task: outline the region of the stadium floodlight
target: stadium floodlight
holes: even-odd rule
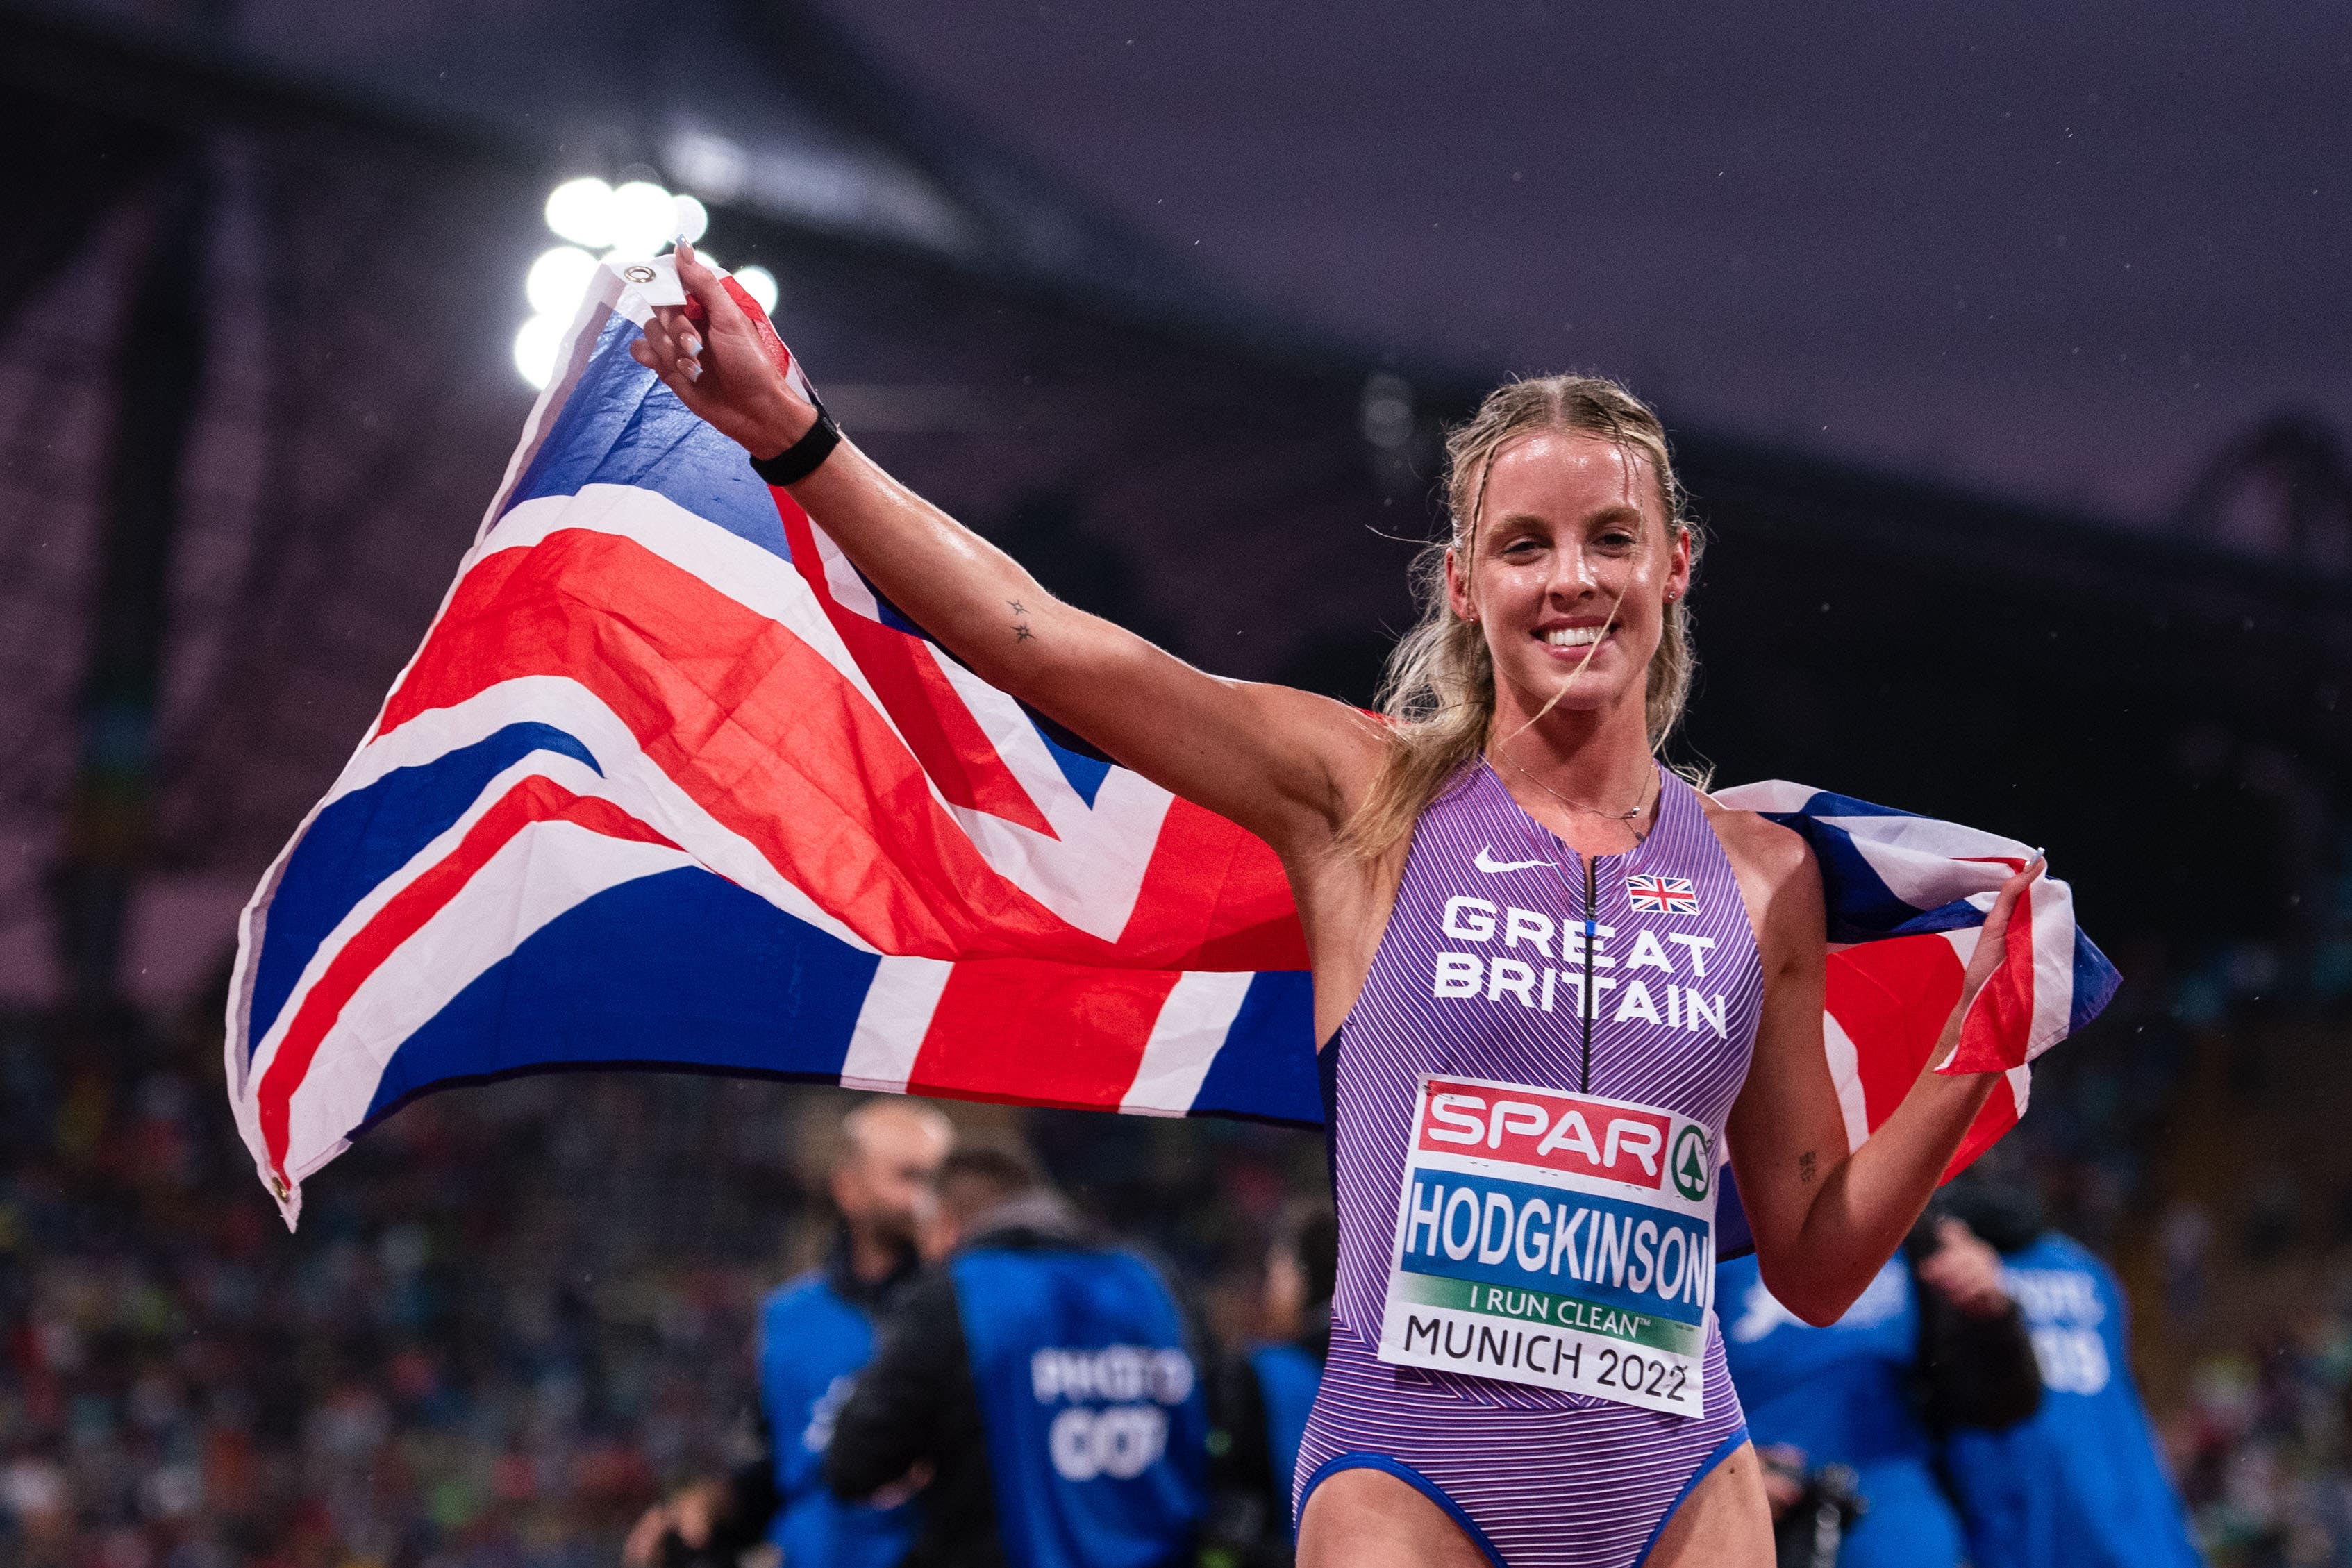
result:
[[[648,258],[676,237],[680,214],[674,197],[661,186],[644,181],[629,181],[613,193],[613,220],[610,242],[614,250],[625,256]]]
[[[569,245],[548,249],[532,264],[526,279],[525,291],[532,310],[538,315],[569,319],[598,268],[598,259],[586,251]]]
[[[543,389],[551,380],[570,324],[568,318],[543,314],[531,317],[517,332],[512,350],[516,369],[534,389]]]
[[[762,310],[772,315],[780,297],[777,280],[770,270],[761,266],[752,265],[739,269],[731,275],[759,304]]]
[[[549,228],[562,238],[593,250],[614,244],[614,191],[603,180],[593,176],[572,179],[556,187],[548,197],[543,214]]]
[[[511,350],[516,369],[532,387],[542,389],[551,382],[570,323],[598,265],[649,260],[673,241],[698,242],[709,226],[705,204],[692,195],[673,193],[650,181],[632,180],[616,188],[592,175],[566,181],[551,193],[544,206],[548,227],[570,243],[541,253],[530,268],[523,287],[534,315],[518,330]],[[752,265],[733,275],[763,311],[773,311],[780,291],[770,270]],[[706,251],[699,258],[716,268],[719,262]]]

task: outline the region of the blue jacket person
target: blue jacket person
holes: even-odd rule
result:
[[[917,1271],[919,1233],[929,1221],[934,1173],[952,1143],[952,1127],[938,1110],[919,1101],[879,1098],[864,1102],[845,1118],[828,1186],[842,1225],[828,1262],[775,1289],[763,1305],[759,1351],[758,1441],[753,1453],[728,1478],[690,1486],[642,1518],[625,1549],[625,1563],[637,1568],[663,1560],[729,1563],[763,1539],[782,1549],[785,1563],[841,1568],[898,1568],[914,1540],[917,1525],[912,1508],[840,1500],[824,1484],[823,1463],[835,1415],[875,1349],[874,1317],[904,1291]]]
[[[1136,1255],[1094,1244],[1027,1155],[1011,1148],[960,1149],[940,1168],[936,1228],[928,1250],[940,1258],[882,1323],[876,1355],[836,1416],[824,1476],[839,1497],[858,1500],[915,1488],[922,1526],[907,1563],[918,1568],[1157,1568],[1188,1557],[1204,1505],[1207,1417],[1192,1336],[1175,1299],[1158,1271]]]

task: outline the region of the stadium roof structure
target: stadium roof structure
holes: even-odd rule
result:
[[[1028,279],[1142,308],[1231,309],[1156,245],[901,89],[819,7],[801,0],[673,0],[656,10],[610,0],[506,0],[478,6],[390,5],[341,13],[289,0],[189,5],[179,26],[158,24],[156,6],[93,0],[51,0],[11,14],[20,49],[45,32],[41,52],[76,76],[94,71],[122,86],[238,104],[257,118],[332,106],[336,118],[504,161],[610,176],[630,169],[655,169],[677,190],[797,227],[926,253],[975,272]]]
[[[673,0],[656,26],[608,0],[379,8],[331,29],[296,0],[244,0],[235,25],[165,29],[107,4],[0,5],[0,116],[25,172],[0,259],[0,1000],[176,999],[219,965],[236,907],[350,752],[433,613],[502,469],[530,397],[508,357],[547,190],[563,176],[645,170],[709,202],[712,249],[783,278],[782,321],[851,431],[908,480],[1015,551],[1056,590],[1153,634],[1207,668],[1366,698],[1381,649],[1410,612],[1402,569],[1430,526],[1438,430],[1478,389],[1461,374],[1389,364],[1257,319],[1129,230],[899,90],[810,4]],[[2148,832],[2218,832],[2222,849],[2285,868],[2278,834],[2242,813],[2212,829],[2213,803],[2258,795],[2287,818],[2352,756],[2335,692],[2352,681],[2352,624],[2341,568],[2116,529],[1699,432],[1676,433],[1684,468],[1712,531],[1692,742],[1739,778],[1777,773],[2068,846],[2070,866],[2143,911],[2178,906],[2193,868],[2145,852]]]

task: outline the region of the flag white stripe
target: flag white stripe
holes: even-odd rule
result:
[[[1975,952],[1981,931],[1981,927],[1971,926],[1954,929],[1936,933],[1952,946],[1963,974]],[[1958,1056],[1958,1036],[1956,1032],[1952,1047],[1936,1065],[1938,1070],[1948,1064]],[[1992,895],[1983,893],[1969,900],[1980,910],[1990,905]]]
[[[537,722],[562,731],[587,747],[604,773],[564,774],[561,780],[577,793],[608,797],[695,854],[698,860],[795,917],[868,952],[876,948],[784,877],[756,845],[720,822],[641,749],[632,730],[592,689],[566,676],[527,676],[495,684],[455,705],[425,711],[380,738],[352,764],[336,788],[339,795],[370,784],[401,767],[426,764],[515,723]],[[538,752],[542,772],[562,753]]]
[[[605,799],[677,842],[695,862],[728,879],[792,916],[853,947],[873,952],[873,945],[824,910],[771,864],[755,846],[719,823],[638,749],[626,726],[587,689],[562,677],[531,677],[493,687],[456,707],[435,710],[386,737],[383,746],[396,756],[405,748],[437,756],[520,720],[534,720],[565,731],[588,747],[603,773],[565,753],[534,750],[493,777],[455,822],[359,900],[320,944],[252,1055],[257,1070],[267,1064],[311,988],[347,943],[398,894],[447,858],[483,816],[529,777],[543,776],[581,796]]]
[[[951,805],[928,773],[924,781],[935,802],[961,826],[992,868],[1057,917],[1105,941],[1115,941],[1129,920],[1172,795],[1127,769],[1112,769],[1090,808],[1076,795],[1017,702],[925,644],[1009,768],[1055,829],[1052,837],[985,813]],[[557,531],[578,530],[625,537],[801,638],[846,679],[904,746],[905,741],[804,580],[789,561],[709,522],[656,492],[618,485],[589,485],[573,496],[537,498],[516,506],[467,560],[467,572],[501,550],[534,547]]]
[[[2065,1037],[2071,1024],[2074,985],[2074,923],[2069,885],[2044,877],[2029,889],[2032,924],[2034,1008],[2024,1056],[2029,1061]]]
[[[1187,972],[1180,975],[1157,1017],[1134,1079],[1120,1107],[1122,1112],[1180,1117],[1189,1112],[1255,977],[1251,973]]]
[[[460,583],[486,560],[505,551],[537,547],[556,533],[575,531],[628,539],[738,605],[785,628],[819,654],[856,688],[887,725],[887,711],[802,576],[790,560],[697,515],[659,492],[626,485],[594,482],[572,494],[535,497],[514,507],[467,556],[459,572]]]
[[[500,848],[450,900],[363,980],[321,1040],[307,1074],[289,1098],[287,1173],[298,1183],[332,1158],[374,1098],[384,1067],[402,1044],[486,972],[506,959],[534,932],[592,897],[618,885],[689,865],[689,858],[672,847],[606,837],[566,821],[530,824]]]
[[[845,1087],[885,1092],[904,1092],[921,1047],[954,965],[950,962],[921,958],[884,956],[863,1002],[844,1061],[841,1080]]]
[[[1825,1053],[1838,1100],[1849,1152],[1858,1150],[1869,1135],[1866,1100],[1857,1047],[1832,1014],[1823,1011]]]

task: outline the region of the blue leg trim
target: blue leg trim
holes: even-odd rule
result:
[[[1635,1561],[1637,1567],[1647,1563],[1651,1552],[1679,1508],[1699,1483],[1741,1446],[1749,1440],[1749,1433],[1744,1422],[1702,1460],[1686,1480],[1660,1519]]]
[[[1307,1503],[1316,1487],[1328,1477],[1343,1470],[1361,1468],[1382,1471],[1410,1485],[1445,1512],[1463,1531],[1494,1568],[1507,1568],[1505,1560],[1470,1515],[1435,1483],[1408,1465],[1388,1456],[1369,1452],[1346,1452],[1324,1461],[1310,1475],[1299,1492],[1298,1515],[1302,1521]]]

